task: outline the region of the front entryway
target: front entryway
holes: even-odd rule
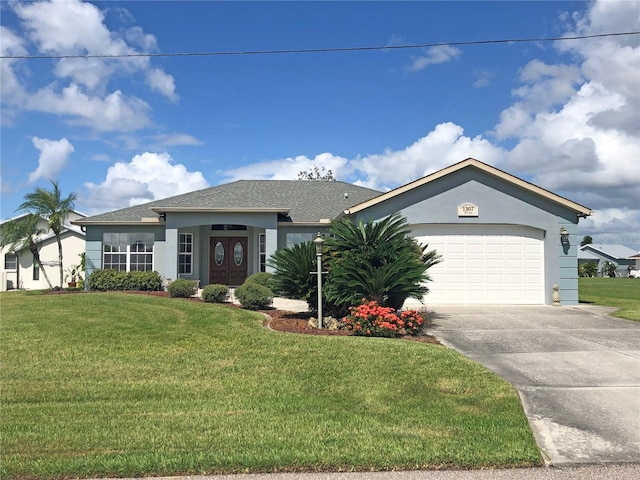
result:
[[[210,237],[209,261],[210,269],[209,284],[236,285],[241,285],[247,277],[247,237]]]

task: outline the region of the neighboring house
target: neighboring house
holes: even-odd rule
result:
[[[609,244],[589,244],[582,246],[579,255],[579,264],[592,262],[597,264],[599,276],[602,276],[602,271],[604,263],[608,261],[613,263],[617,266],[619,275],[626,278],[628,274],[627,266],[631,265],[635,266],[635,259],[630,258],[636,253],[633,249],[621,245]]]
[[[576,228],[579,218],[592,214],[590,209],[474,159],[467,159],[391,191],[383,193],[339,181],[267,180],[239,181],[74,221],[86,230],[86,273],[102,268],[125,270],[156,270],[168,280],[181,277],[200,281],[201,286],[210,283],[237,285],[254,272],[269,270],[264,262],[277,250],[314,238],[316,232],[326,232],[331,219],[347,217],[356,221],[383,218],[397,211],[406,217],[414,237],[441,253],[444,261],[429,270],[432,280],[425,304],[552,304],[554,284],[558,286],[562,304],[578,304]]]
[[[45,289],[49,287],[37,263],[28,249],[24,249],[16,252],[11,250],[9,245],[1,249],[3,260],[0,272],[0,291],[15,289]],[[64,228],[61,234],[61,240],[63,248],[63,268],[65,269],[80,263],[80,254],[85,251],[85,235],[81,228],[69,222],[85,218],[84,214],[74,211],[64,221]],[[45,232],[37,238],[40,257],[52,286],[59,286],[59,268],[58,264],[59,254],[57,241],[53,231],[48,230],[47,220],[42,219],[40,225]],[[24,214],[2,222],[3,224],[11,220],[20,221],[29,214]]]
[[[640,270],[640,252],[633,254],[628,259],[632,261],[633,262],[635,262],[631,264],[636,267],[635,268],[636,270]]]

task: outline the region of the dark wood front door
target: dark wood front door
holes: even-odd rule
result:
[[[247,277],[247,237],[210,237],[210,272],[209,283],[213,284],[234,285],[241,285]]]

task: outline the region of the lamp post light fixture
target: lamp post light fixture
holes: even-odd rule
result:
[[[563,225],[560,230],[561,243],[564,247],[565,246],[569,245],[569,233],[565,227]]]
[[[317,266],[317,277],[318,299],[318,328],[323,329],[322,300],[322,259],[323,247],[325,240],[319,232],[313,242],[315,245],[316,250]]]

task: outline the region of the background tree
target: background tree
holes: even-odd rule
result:
[[[586,245],[588,244],[592,244],[593,242],[592,237],[588,235],[585,235],[580,243],[581,247]]]
[[[53,288],[40,258],[37,242],[37,237],[47,231],[39,227],[40,217],[34,214],[28,214],[27,216],[19,219],[9,221],[2,225],[0,232],[0,246],[3,247],[9,245],[11,250],[17,253],[20,250],[27,249],[32,253],[34,260],[39,266],[42,273],[50,289]]]
[[[319,170],[318,166],[314,166],[311,170],[307,170],[298,172],[297,179],[300,180],[332,181],[336,180],[331,170],[326,170],[323,165]]]
[[[53,189],[49,190],[39,187],[33,192],[26,194],[24,198],[24,202],[19,206],[18,210],[27,211],[47,220],[49,227],[54,233],[58,246],[59,255],[60,287],[62,287],[64,282],[63,261],[63,251],[61,239],[61,233],[64,227],[64,221],[73,210],[76,197],[75,193],[69,194],[66,198],[62,198],[61,192],[57,182],[52,181]]]

